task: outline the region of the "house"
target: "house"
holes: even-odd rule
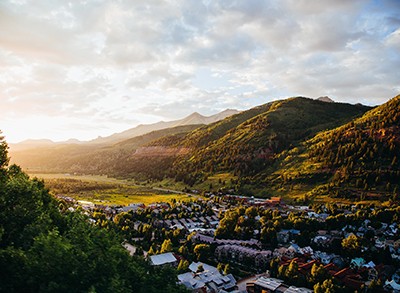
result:
[[[123,247],[128,251],[131,256],[133,256],[136,252],[137,248],[136,247],[132,245],[127,242],[124,241],[122,244]]]
[[[400,292],[400,284],[396,283],[394,280],[388,281],[388,279],[385,283],[384,288],[385,290],[393,292]]]
[[[283,247],[279,248],[278,248],[274,250],[273,255],[274,258],[279,258],[279,259],[286,255],[287,251],[287,248]]]
[[[316,260],[314,260],[304,263],[300,263],[298,266],[298,271],[304,275],[306,275],[310,273],[311,269],[314,264],[318,264]]]
[[[325,265],[329,264],[335,255],[333,254],[329,254],[325,252],[317,251],[316,251],[313,257],[315,259],[319,259],[322,264]]]
[[[185,286],[193,292],[211,292],[209,293],[228,292],[237,289],[236,281],[232,274],[225,275],[225,276],[220,273],[217,268],[207,264],[199,262],[192,262],[189,267],[190,272],[178,275],[179,282]]]
[[[131,211],[136,212],[137,210],[145,208],[145,205],[142,203],[131,203],[127,206],[123,207],[118,211],[122,212],[120,211],[124,212],[128,212]]]
[[[364,265],[365,265],[365,260],[362,258],[356,258],[352,259],[350,264],[350,268],[356,270],[360,268]]]
[[[289,293],[312,293],[313,290],[305,288],[300,288],[293,286],[285,285],[282,280],[273,278],[268,278],[264,276],[260,276],[255,280],[250,281],[246,284],[246,288],[247,292],[252,293],[271,293],[269,292],[278,293],[282,292]]]
[[[385,247],[385,239],[383,238],[377,238],[375,241],[375,247],[379,249],[384,249]]]
[[[294,258],[297,252],[297,251],[293,246],[292,244],[289,248],[288,247],[284,255],[284,256],[290,259]]]
[[[305,246],[307,247],[300,248],[300,253],[303,255],[309,255],[309,256],[313,255],[314,251],[313,250],[310,246]]]
[[[290,245],[288,249],[289,250],[295,251],[293,252],[296,254],[301,254],[301,250],[300,246],[295,243],[294,243]]]
[[[277,232],[277,238],[278,242],[283,244],[288,242],[289,240],[289,236],[290,236],[288,231],[287,230],[283,230],[279,232]]]
[[[151,264],[155,266],[159,266],[168,265],[177,266],[178,262],[177,258],[175,257],[173,253],[169,252],[170,253],[166,253],[155,255],[150,256],[150,260]]]
[[[344,258],[338,255],[336,255],[331,259],[331,263],[332,263],[336,266],[341,269],[345,267],[346,265],[346,263],[344,259],[342,259]]]
[[[199,243],[212,244],[216,242],[216,239],[215,241],[214,237],[209,236],[198,233],[196,233],[196,234],[192,236],[191,241],[195,243]]]
[[[393,279],[396,283],[400,284],[400,269],[398,269],[392,276],[392,281]]]
[[[235,262],[241,265],[248,266],[255,266],[258,268],[264,269],[267,264],[271,260],[273,255],[271,250],[259,250],[238,245],[225,244],[227,245],[221,245],[217,247],[215,251],[215,255],[219,261],[224,261],[228,260],[231,262]]]

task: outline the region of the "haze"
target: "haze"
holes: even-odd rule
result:
[[[336,101],[374,105],[383,103],[400,92],[400,1],[349,1],[345,0],[311,1],[288,0],[280,1],[249,0],[243,1],[156,1],[1,1],[0,6],[0,128],[10,143],[30,138],[49,138],[55,140],[65,140],[72,137],[85,140],[121,131],[139,124],[181,118],[195,111],[205,115],[211,115],[228,108],[244,109],[280,98],[302,95],[314,98],[327,95]]]

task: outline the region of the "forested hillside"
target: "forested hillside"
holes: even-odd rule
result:
[[[42,182],[35,179],[31,179],[16,165],[8,166],[7,145],[0,137],[0,292],[160,292],[160,288],[165,292],[183,292],[182,288],[176,285],[176,275],[172,269],[156,269],[152,267],[142,258],[130,256],[121,243],[124,239],[111,228],[107,229],[98,227],[90,223],[88,217],[78,212],[71,212],[67,210],[65,204],[57,201],[49,195]]]
[[[266,176],[264,184],[273,190],[285,193],[293,189],[298,189],[296,193],[304,193],[310,196],[321,195],[329,195],[337,197],[356,199],[396,199],[399,194],[400,174],[400,166],[399,162],[400,154],[400,95],[386,103],[368,112],[362,117],[330,131],[320,133],[297,148],[281,153],[275,171],[269,176],[265,173],[257,177],[257,181]]]
[[[270,103],[250,110],[252,115],[247,116],[239,123],[232,125],[232,121],[250,113],[244,112],[222,121],[216,124],[198,129],[190,133],[178,144],[192,146],[192,151],[176,160],[172,169],[172,175],[178,180],[182,180],[191,184],[211,174],[218,172],[230,172],[241,177],[255,175],[271,165],[274,161],[276,154],[297,144],[301,141],[311,137],[320,131],[337,127],[366,112],[369,107],[337,103],[327,103],[306,98],[298,97]]]

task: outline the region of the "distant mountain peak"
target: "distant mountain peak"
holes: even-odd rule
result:
[[[83,143],[83,142],[77,139],[73,138],[70,138],[72,139],[67,139],[69,140],[65,141],[65,143],[72,144],[79,144]]]
[[[331,103],[334,103],[334,100],[333,100],[327,96],[322,96],[317,99],[319,101]]]
[[[149,133],[153,131],[174,127],[187,125],[191,125],[208,124],[213,123],[235,114],[239,113],[240,111],[229,109],[222,112],[209,116],[204,116],[197,112],[197,111],[182,119],[171,121],[163,122],[165,121],[160,121],[156,123],[150,124],[141,124],[135,127],[119,133],[116,133],[110,136],[104,137],[99,137],[89,142],[90,143],[98,144],[111,143],[115,143],[131,138]]]
[[[197,112],[193,112],[193,113],[186,117],[186,118],[193,117],[206,117]]]
[[[54,143],[52,140],[48,139],[29,139],[25,140],[19,143],[24,144],[22,143],[31,144],[35,144]]]

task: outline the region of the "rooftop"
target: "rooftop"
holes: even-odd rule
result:
[[[176,262],[177,260],[173,254],[169,252],[170,253],[166,253],[155,255],[150,256],[151,263],[154,265],[162,265]]]

